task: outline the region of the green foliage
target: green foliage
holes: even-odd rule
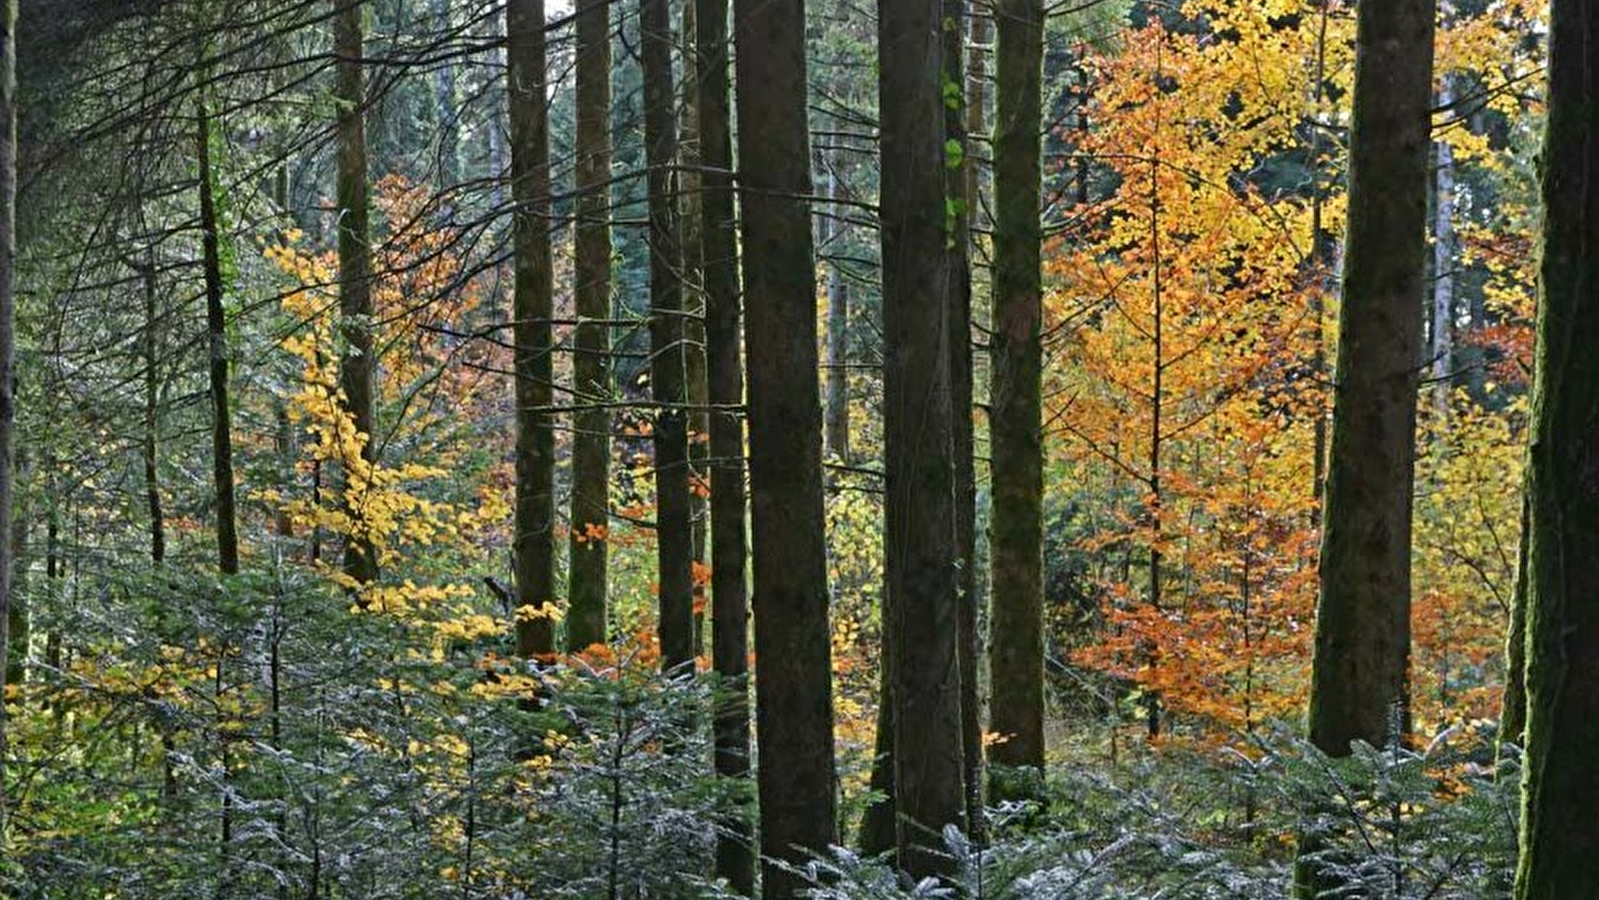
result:
[[[885,863],[839,848],[800,867],[818,900],[898,900],[959,896],[990,900],[1285,900],[1290,894],[1292,852],[1301,835],[1321,842],[1315,857],[1345,886],[1325,896],[1393,900],[1483,900],[1508,896],[1515,851],[1515,766],[1492,769],[1492,736],[1450,731],[1422,750],[1359,748],[1347,759],[1332,759],[1284,732],[1256,743],[1253,754],[1144,761],[1117,777],[1079,767],[1052,768],[1044,800],[1004,804],[991,810],[992,842],[984,848],[971,845],[956,831],[945,835],[945,846],[960,865],[959,884],[907,883]],[[1245,813],[1225,807],[1231,800],[1245,805]]]

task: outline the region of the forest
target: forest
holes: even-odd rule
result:
[[[20,900],[1289,900],[1599,900],[1599,107],[1598,0],[0,0],[0,898]]]

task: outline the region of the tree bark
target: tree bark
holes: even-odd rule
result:
[[[702,182],[702,248],[708,400],[717,408],[708,418],[711,535],[712,663],[721,683],[714,721],[714,770],[723,778],[747,781],[750,771],[750,717],[748,695],[749,606],[747,594],[743,425],[737,413],[725,410],[743,403],[737,240],[733,190],[729,82],[728,3],[724,0],[695,0],[699,149],[704,171]],[[753,896],[755,871],[754,836],[749,809],[742,804],[723,821],[716,852],[716,871],[739,894]]]
[[[160,394],[159,363],[161,341],[157,305],[156,264],[152,255],[139,270],[144,305],[144,330],[141,343],[143,374],[144,429],[141,438],[141,451],[151,562],[158,567],[164,562],[166,545],[165,522],[159,476]]]
[[[224,301],[226,288],[222,251],[218,203],[219,181],[213,165],[213,149],[220,144],[220,137],[203,102],[199,107],[197,140],[200,198],[201,237],[206,303],[209,359],[208,375],[212,410],[211,426],[214,500],[216,508],[216,535],[219,568],[223,575],[235,575],[240,571],[229,397],[229,365]]]
[[[686,405],[687,399],[681,271],[682,256],[677,233],[677,203],[673,173],[676,140],[675,99],[671,56],[673,44],[669,0],[640,0],[640,23],[645,100],[644,121],[649,213],[651,384],[653,398],[658,405],[654,433],[659,609],[658,631],[663,671],[676,671],[691,664],[695,654],[693,635],[693,543]]]
[[[15,221],[17,139],[16,28],[17,0],[0,0],[0,522],[11,522],[14,490],[12,466],[16,410],[15,381],[15,309],[14,274],[16,254]],[[0,541],[0,697],[4,697],[8,665],[13,556],[9,541]],[[0,759],[8,758],[4,703],[0,701]],[[4,786],[0,784],[0,833],[4,832],[10,802]]]
[[[960,605],[956,382],[950,346],[959,312],[958,264],[950,250],[954,237],[947,208],[941,0],[878,0],[879,58],[895,64],[880,66],[881,228],[883,271],[884,366],[886,632],[891,643],[894,793],[897,816],[896,846],[899,865],[914,877],[954,876],[953,863],[945,854],[941,834],[946,826],[963,824],[965,800],[959,638]]]
[[[1526,680],[1526,632],[1529,585],[1530,528],[1531,506],[1524,483],[1521,507],[1521,536],[1518,545],[1516,577],[1506,631],[1505,670],[1503,696],[1498,738],[1499,744],[1510,743],[1524,748],[1527,707]]]
[[[734,0],[744,283],[749,347],[749,411],[754,580],[755,645],[758,656],[757,709],[762,855],[770,860],[802,861],[806,852],[822,852],[837,840],[832,695],[822,465],[822,438],[812,226],[805,198],[811,191],[806,105],[805,8],[803,0]],[[797,897],[804,884],[769,860],[762,869],[765,898]]]
[[[1319,606],[1310,708],[1310,739],[1327,754],[1346,755],[1354,739],[1380,746],[1404,733],[1409,648],[1410,548],[1415,425],[1427,247],[1425,243],[1434,0],[1396,0],[1359,6],[1345,265],[1330,462],[1325,496]]]
[[[995,764],[1042,773],[1044,758],[1041,376],[1041,257],[1040,194],[1041,78],[1044,10],[1042,0],[1002,0],[996,10],[996,70],[994,280],[992,314],[990,432],[993,504],[991,523],[992,610],[990,646],[991,730],[1005,737],[989,751]],[[995,795],[1010,796],[1018,786],[1007,776],[996,774]]]
[[[508,80],[511,132],[511,186],[515,209],[513,240],[515,260],[513,327],[516,427],[513,559],[516,589],[518,654],[527,659],[554,653],[554,491],[555,457],[552,405],[553,372],[552,355],[553,282],[550,245],[550,187],[546,84],[545,10],[543,0],[508,0],[506,7]]]
[[[942,61],[945,90],[945,194],[948,213],[951,308],[947,345],[950,357],[957,566],[958,638],[963,778],[965,790],[964,828],[976,840],[982,832],[983,796],[983,755],[978,672],[981,656],[978,580],[976,576],[976,490],[973,418],[973,370],[971,324],[973,286],[971,256],[971,172],[976,166],[968,141],[965,97],[964,47],[970,7],[966,0],[944,0]]]
[[[850,288],[837,261],[828,265],[826,285],[827,296],[826,341],[826,379],[824,429],[824,444],[826,455],[847,464],[850,459],[850,433],[848,375],[848,333],[850,317]],[[843,230],[842,222],[844,213],[842,180],[836,169],[840,161],[823,159],[829,204],[828,215],[823,218],[822,235],[823,250],[838,253],[838,247],[831,246],[840,240]]]
[[[362,0],[334,0],[334,52],[336,57],[338,253],[340,328],[345,347],[340,360],[340,384],[346,411],[357,431],[365,437],[360,456],[370,465],[377,459],[374,404],[375,359],[372,332],[374,313],[372,294],[373,267],[370,240],[370,209],[367,144],[365,135]],[[375,548],[361,529],[361,510],[352,509],[356,532],[345,537],[344,573],[361,585],[376,579],[378,572]]]
[[[608,543],[611,416],[605,405],[612,393],[609,359],[610,339],[611,243],[608,185],[610,180],[610,20],[607,0],[583,0],[577,6],[576,139],[577,218],[575,228],[576,278],[576,311],[579,322],[575,329],[573,369],[577,402],[591,405],[574,416],[569,563],[569,607],[566,636],[568,651],[576,651],[608,639]]]
[[[1430,373],[1434,407],[1440,417],[1447,418],[1452,384],[1453,359],[1454,278],[1456,235],[1454,226],[1456,183],[1453,150],[1447,140],[1439,140],[1434,143],[1436,154],[1434,183],[1433,273],[1431,322]],[[1455,98],[1448,79],[1444,77],[1438,96],[1438,105],[1447,109]]]
[[[1516,900],[1551,900],[1599,896],[1599,771],[1592,763],[1599,740],[1599,477],[1599,358],[1592,350],[1599,337],[1599,162],[1592,153],[1599,131],[1599,15],[1592,2],[1554,0],[1550,12],[1548,110],[1543,156],[1542,191],[1544,214],[1530,468],[1531,534],[1527,604],[1527,715],[1520,861],[1514,893]]]
[[[682,110],[678,148],[677,195],[680,201],[680,237],[683,256],[681,276],[684,287],[684,358],[688,400],[687,429],[690,472],[690,517],[692,524],[692,558],[696,569],[706,564],[709,520],[708,491],[708,396],[705,315],[702,153],[699,142],[699,61],[692,45],[682,54]],[[695,656],[703,655],[704,613],[708,606],[707,585],[695,581],[693,637]],[[685,46],[696,40],[696,0],[681,0],[681,28]]]

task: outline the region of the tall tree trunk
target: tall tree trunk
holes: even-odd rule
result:
[[[749,411],[757,681],[758,782],[765,898],[794,898],[804,885],[774,862],[802,860],[806,852],[821,852],[837,840],[832,701],[813,238],[806,198],[811,190],[806,104],[805,9],[803,0],[734,0],[744,283],[749,347]]]
[[[1434,142],[1436,160],[1434,180],[1433,275],[1431,321],[1430,374],[1434,407],[1440,417],[1447,418],[1452,385],[1452,339],[1454,312],[1454,279],[1456,235],[1454,224],[1456,184],[1453,150],[1447,139]],[[1448,108],[1455,100],[1449,79],[1444,77],[1438,98],[1440,107]]]
[[[1324,338],[1325,286],[1337,282],[1336,263],[1334,257],[1335,238],[1325,226],[1325,210],[1328,191],[1324,183],[1322,160],[1325,130],[1316,120],[1307,124],[1310,133],[1311,219],[1310,252],[1307,264],[1318,284],[1311,296],[1310,324],[1312,348],[1311,359],[1311,375],[1318,380],[1326,378],[1326,350]],[[1315,504],[1311,514],[1313,524],[1319,526],[1321,519],[1327,445],[1328,416],[1319,404],[1314,411],[1311,492]],[[1320,115],[1327,92],[1327,35],[1330,0],[1317,0],[1317,37],[1315,46],[1312,119]]]
[[[990,429],[993,504],[991,527],[992,612],[990,646],[991,730],[1006,737],[990,751],[994,763],[1042,774],[1044,755],[1041,383],[1042,349],[1040,194],[1041,77],[1044,9],[1042,0],[1002,0],[996,10],[996,72],[994,276],[992,315]],[[996,774],[995,794],[1006,797],[1022,786]]]
[[[239,574],[239,560],[228,384],[229,371],[224,300],[226,289],[218,203],[219,183],[213,164],[213,152],[220,148],[220,137],[203,102],[197,108],[197,143],[203,278],[205,289],[208,342],[208,378],[212,417],[211,423],[213,496],[216,512],[216,536],[219,572],[225,577]],[[233,879],[233,791],[229,728],[222,700],[227,688],[229,644],[223,639],[217,650],[214,682],[218,713],[217,727],[222,774],[220,814],[218,898],[229,895]],[[171,736],[163,731],[163,746],[170,746]]]
[[[1409,647],[1411,498],[1426,252],[1425,242],[1434,0],[1394,0],[1359,6],[1346,254],[1331,448],[1320,571],[1320,597],[1310,710],[1310,737],[1325,753],[1345,755],[1354,739],[1380,746],[1394,738],[1393,723],[1403,722]]]
[[[827,268],[826,379],[824,430],[824,445],[827,455],[847,464],[850,458],[850,434],[848,376],[848,333],[850,317],[850,288],[844,277],[841,265],[835,260]],[[841,160],[823,158],[823,165],[830,204],[822,225],[822,241],[824,252],[839,253],[839,248],[834,245],[842,238],[844,207],[842,203],[844,190],[837,168]]]
[[[692,523],[692,556],[696,571],[706,563],[709,518],[708,501],[708,396],[705,315],[703,208],[698,88],[699,61],[692,45],[698,31],[696,23],[696,0],[681,0],[681,29],[686,49],[682,57],[682,103],[677,176],[683,261],[681,273],[684,290],[684,357],[688,408],[687,427],[690,468],[690,515]],[[704,617],[707,585],[695,580],[693,636],[696,656],[703,655]]]
[[[0,522],[11,522],[14,490],[12,466],[16,410],[15,381],[15,310],[14,273],[16,253],[15,220],[17,137],[16,28],[17,0],[0,0]],[[0,697],[4,696],[7,678],[13,557],[9,542],[0,540]],[[4,703],[0,703],[0,759],[9,758]],[[0,785],[0,834],[5,832],[9,801],[4,785]]]
[[[974,839],[980,837],[983,811],[982,749],[978,669],[981,657],[978,582],[976,576],[976,495],[973,410],[971,218],[971,172],[975,167],[966,129],[964,47],[969,8],[967,0],[943,0],[943,77],[945,86],[945,194],[948,207],[951,306],[947,343],[950,359],[957,567],[958,639],[963,777],[965,792],[965,829]]]
[[[651,386],[656,408],[654,432],[659,608],[658,630],[663,670],[674,671],[691,664],[694,657],[693,622],[693,543],[686,405],[688,399],[685,365],[681,264],[682,256],[678,241],[674,168],[676,153],[670,0],[639,0],[645,106],[644,115],[649,210]]]
[[[203,102],[199,107],[197,140],[200,198],[201,237],[206,303],[209,361],[208,375],[212,409],[211,427],[214,501],[216,509],[216,535],[219,569],[225,576],[239,573],[239,559],[230,410],[228,393],[229,365],[224,301],[226,289],[218,204],[219,180],[213,164],[213,152],[221,146],[220,132],[213,124]]]
[[[608,0],[581,0],[577,8],[576,92],[577,214],[575,229],[577,325],[575,329],[573,373],[577,406],[572,456],[571,533],[568,570],[569,600],[566,637],[568,651],[576,651],[608,639],[608,548],[611,415],[605,404],[611,399],[610,346],[611,236],[609,220],[610,142],[610,21]]]
[[[1527,604],[1527,710],[1521,853],[1514,894],[1516,900],[1561,900],[1599,896],[1599,771],[1592,762],[1599,745],[1599,480],[1595,476],[1599,450],[1599,357],[1592,351],[1599,336],[1599,161],[1592,152],[1599,136],[1599,17],[1591,1],[1554,0],[1550,12],[1548,110],[1543,156],[1542,191],[1544,214],[1530,468],[1531,534]]]
[[[518,653],[525,658],[548,655],[555,650],[554,435],[551,413],[553,381],[552,346],[553,291],[550,243],[550,189],[546,83],[545,10],[543,0],[508,0],[506,7],[511,143],[511,187],[515,205],[514,232],[515,271],[513,311],[514,370],[516,414],[516,489],[513,548],[516,595]]]
[[[728,72],[730,62],[727,0],[695,0],[699,146],[703,167],[702,238],[708,399],[714,409],[708,418],[711,536],[712,663],[721,685],[714,721],[715,772],[723,778],[746,781],[750,772],[750,729],[748,693],[749,607],[747,589],[743,426],[736,409],[743,401],[741,327]],[[738,893],[753,896],[755,867],[754,832],[749,809],[742,803],[722,824],[716,851],[716,870]]]
[[[377,454],[374,406],[375,361],[372,334],[375,311],[372,296],[373,263],[370,242],[370,210],[367,145],[365,132],[362,0],[334,0],[334,50],[337,70],[336,101],[338,113],[337,130],[338,277],[341,336],[345,347],[340,360],[340,383],[346,411],[357,431],[365,437],[360,456],[368,465],[375,462]],[[378,577],[375,549],[363,530],[361,509],[351,509],[356,531],[346,537],[343,572],[357,583],[367,583]]]
[[[156,265],[153,253],[139,269],[143,297],[144,323],[141,345],[143,369],[143,392],[144,416],[141,452],[151,561],[157,568],[164,562],[166,542],[164,514],[159,479],[160,389],[159,366],[161,345],[157,301]]]
[[[1333,757],[1348,755],[1353,740],[1380,746],[1402,739],[1407,729],[1412,498],[1415,428],[1425,292],[1427,205],[1435,0],[1394,0],[1359,4],[1350,156],[1346,244],[1330,454],[1324,499],[1319,602],[1309,710],[1310,739]],[[1329,886],[1329,876],[1302,856],[1295,877],[1298,895],[1311,896]]]
[[[953,863],[942,850],[942,828],[962,823],[965,801],[959,651],[960,588],[956,450],[956,380],[949,346],[959,310],[958,266],[948,249],[953,237],[944,199],[946,193],[941,0],[878,0],[879,58],[895,64],[880,66],[881,230],[883,264],[886,602],[892,684],[893,758],[898,864],[913,876],[953,875]]]

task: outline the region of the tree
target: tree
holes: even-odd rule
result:
[[[1309,718],[1311,740],[1328,754],[1344,756],[1355,739],[1380,746],[1404,734],[1409,643],[1412,487],[1427,248],[1425,242],[1430,139],[1429,128],[1435,0],[1404,0],[1359,6],[1350,157],[1348,217],[1330,458],[1323,510],[1319,603]]]
[[[1594,458],[1599,446],[1599,363],[1589,343],[1599,337],[1599,297],[1594,294],[1594,242],[1599,236],[1599,169],[1590,149],[1599,133],[1593,47],[1599,42],[1599,22],[1591,3],[1553,0],[1550,14],[1547,113],[1541,189],[1544,208],[1532,436],[1529,464],[1530,539],[1526,609],[1526,753],[1520,859],[1514,895],[1519,900],[1599,896],[1599,871],[1594,864],[1599,838],[1593,826],[1599,801],[1599,776],[1591,764],[1599,736],[1599,517],[1599,486],[1594,477]]]
[[[340,328],[345,348],[341,356],[339,374],[343,401],[357,432],[364,437],[360,456],[370,464],[377,459],[374,401],[375,362],[372,335],[374,308],[372,297],[373,266],[370,239],[370,206],[365,115],[364,54],[361,0],[333,0],[334,53],[336,58],[338,261]],[[377,578],[377,558],[373,544],[358,532],[347,537],[344,558],[344,573],[357,584],[364,584]],[[360,510],[353,510],[355,520],[360,520]]]
[[[684,344],[684,320],[680,271],[682,255],[678,234],[674,169],[676,139],[670,13],[668,0],[640,0],[639,20],[644,90],[644,122],[647,180],[650,305],[650,381],[655,408],[653,432],[659,603],[658,629],[664,670],[675,671],[694,659],[693,567],[693,538],[686,405],[688,399]]]
[[[214,150],[221,147],[220,129],[214,127],[204,102],[200,102],[197,118],[197,142],[203,278],[206,302],[209,394],[211,399],[212,477],[216,517],[215,528],[219,572],[226,577],[240,572],[229,395],[229,362],[224,294],[226,290]],[[232,768],[225,743],[221,759],[224,775],[220,827],[221,879],[224,886],[232,881],[233,794],[227,783]],[[217,656],[215,683],[219,709],[227,678],[224,652]]]
[[[1427,256],[1426,239],[1435,0],[1399,0],[1358,5],[1345,256],[1329,458],[1324,492],[1317,620],[1309,710],[1309,739],[1333,757],[1349,755],[1354,740],[1378,746],[1403,740],[1409,725],[1410,579],[1415,437]],[[1297,892],[1309,897],[1328,886],[1328,876],[1302,854],[1295,876]]]
[[[747,346],[759,350],[748,355],[751,498],[760,802],[764,893],[769,899],[797,896],[803,882],[776,863],[803,859],[806,852],[821,852],[837,840],[832,694],[822,467],[822,440],[812,228],[806,202],[811,186],[806,110],[805,7],[803,0],[734,0],[740,192]]]
[[[715,768],[719,776],[744,782],[750,775],[748,682],[749,604],[747,595],[743,424],[735,409],[742,403],[744,390],[741,353],[741,322],[730,119],[728,13],[727,0],[695,0],[697,74],[698,142],[703,171],[701,183],[701,255],[705,302],[705,334],[708,399],[713,408],[708,416],[709,444],[712,634],[712,665],[721,680],[721,700],[714,717]],[[754,893],[753,827],[742,805],[730,816],[717,844],[717,873],[742,894]]]
[[[990,645],[991,729],[1005,738],[990,751],[996,764],[1042,770],[1044,753],[1043,716],[1042,400],[1042,309],[1040,199],[1041,80],[1044,12],[1042,0],[1002,0],[996,11],[996,68],[994,285],[992,303],[990,431],[993,503],[991,524],[992,618]]]
[[[14,268],[16,255],[15,218],[17,145],[16,0],[0,2],[0,522],[11,522],[14,492],[12,463],[16,413]],[[0,541],[0,698],[5,693],[14,561],[10,541]],[[8,756],[4,703],[0,701],[0,759]],[[9,799],[0,785],[0,830],[5,826]]]
[[[969,149],[965,90],[964,48],[971,7],[963,0],[944,0],[942,61],[945,96],[945,202],[950,254],[952,303],[947,344],[950,357],[955,493],[958,624],[957,644],[960,673],[961,736],[965,792],[965,828],[974,838],[982,833],[982,730],[978,671],[982,645],[979,630],[980,593],[976,569],[976,488],[973,417],[973,367],[971,315],[973,293],[971,220],[977,199],[971,172],[976,166]]]
[[[197,154],[199,175],[201,236],[206,304],[209,366],[208,371],[212,413],[211,431],[214,499],[216,508],[216,535],[219,569],[225,576],[239,573],[239,556],[229,395],[229,356],[224,297],[226,288],[218,205],[218,176],[215,170],[214,149],[220,146],[220,130],[214,126],[203,101],[198,110]]]
[[[610,39],[609,4],[603,0],[582,0],[576,14],[577,43],[576,76],[577,207],[574,238],[576,259],[576,314],[573,372],[575,398],[581,407],[574,417],[568,582],[567,649],[573,652],[606,640],[608,629],[608,548],[611,415],[607,407],[611,394],[609,325],[611,278],[611,243],[608,194],[610,179]]]
[[[518,653],[526,658],[554,652],[554,434],[550,411],[553,386],[552,342],[553,292],[550,241],[549,143],[546,107],[546,62],[543,0],[509,0],[506,7],[508,94],[510,100],[512,193],[516,208],[513,232],[515,259],[513,329],[516,420],[516,491],[513,533]]]
[[[884,626],[891,688],[896,846],[899,866],[914,876],[951,875],[951,862],[942,849],[942,829],[962,822],[965,802],[959,651],[959,611],[956,388],[949,343],[956,332],[958,263],[949,249],[954,238],[945,201],[945,135],[942,51],[942,5],[940,0],[878,0],[878,57],[893,64],[880,66],[881,228],[883,267],[886,612]]]

